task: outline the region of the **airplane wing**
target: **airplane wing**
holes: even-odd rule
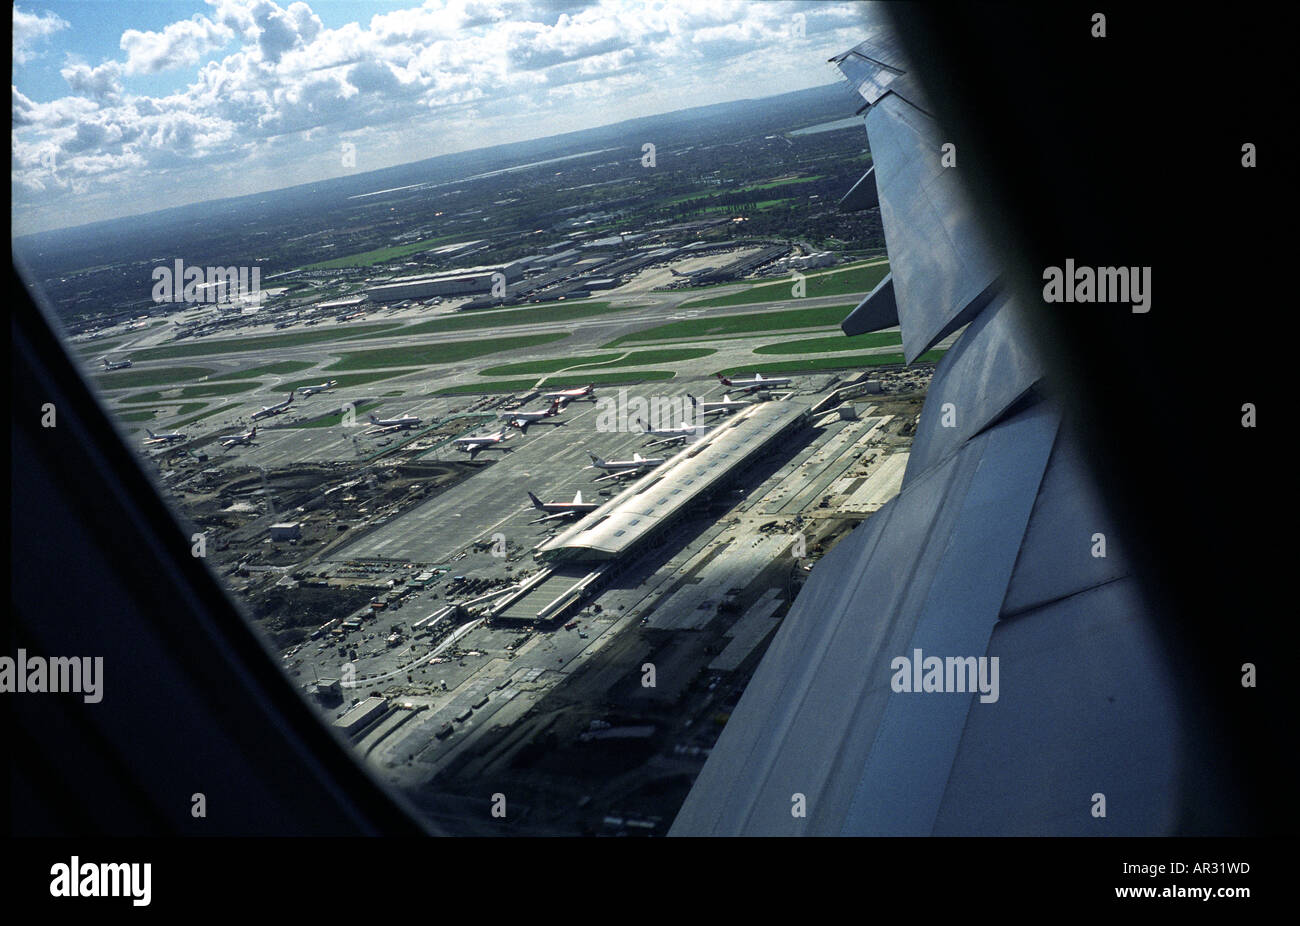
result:
[[[1001,271],[955,171],[940,166],[943,138],[900,45],[882,23],[863,43],[832,59],[866,102],[864,122],[873,166],[844,199],[844,208],[880,208],[892,273],[842,322],[848,336],[900,325],[908,363],[965,325],[936,370],[919,418],[900,493],[822,557],[798,595],[671,827],[670,835],[1082,835],[1100,832],[1088,800],[1096,792],[1123,793],[1124,813],[1105,821],[1108,836],[1168,833],[1179,812],[1178,771],[1184,758],[1179,699],[1132,557],[1090,476],[1081,439],[1044,391],[1046,368],[1014,296],[999,285]],[[976,693],[912,692],[901,667],[916,659],[917,680],[928,657],[984,660],[988,685]],[[803,796],[805,816],[791,813],[795,794]],[[946,406],[956,411],[956,426],[943,427]],[[1096,555],[1097,536],[1105,534],[1105,556]]]
[[[573,517],[581,514],[581,512],[569,511],[565,511],[548,515],[529,522],[531,524],[538,524],[560,519]]]

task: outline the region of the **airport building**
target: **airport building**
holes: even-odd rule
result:
[[[362,730],[387,711],[387,701],[384,697],[368,697],[356,705],[334,723],[341,731],[350,736]]]
[[[288,541],[301,539],[301,522],[287,522],[270,525],[270,537],[272,541]]]
[[[389,303],[410,299],[420,299],[432,296],[467,295],[490,292],[494,281],[498,274],[503,275],[507,283],[518,279],[522,273],[520,260],[505,264],[480,266],[447,271],[423,276],[399,279],[367,289],[367,294],[374,302]]]
[[[776,441],[807,418],[807,407],[793,401],[757,402],[718,425],[701,438],[591,514],[538,548],[542,560],[608,560],[618,558],[659,538],[684,513],[697,506],[724,483],[727,477],[771,448]]]
[[[730,477],[778,445],[809,418],[808,407],[799,401],[758,401],[719,425],[571,527],[540,545],[534,553],[548,566],[494,609],[493,621],[548,622],[567,614],[573,606],[593,596],[619,566],[650,547],[730,482]]]

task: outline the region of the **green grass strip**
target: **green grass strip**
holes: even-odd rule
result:
[[[877,265],[805,275],[806,290],[803,297],[796,297],[793,293],[794,284],[792,278],[757,285],[735,293],[682,303],[680,308],[699,308],[733,306],[772,301],[856,294],[864,294],[871,291],[889,272],[889,265],[883,263]]]
[[[905,363],[903,354],[865,354],[843,355],[733,367],[718,372],[725,376],[755,373],[790,373],[807,371],[812,372],[831,370],[851,369],[884,365],[899,365]],[[916,362],[934,362],[940,359],[946,351],[934,350],[921,355]]]
[[[167,368],[144,370],[131,370],[100,375],[94,378],[97,385],[104,390],[164,385],[181,382],[194,382],[210,375],[214,371],[207,367],[181,366]]]
[[[811,338],[777,342],[754,348],[754,354],[793,354],[848,351],[862,348],[888,346],[902,344],[900,332],[876,332],[850,337],[842,335],[819,338]]]
[[[132,354],[134,360],[171,359],[185,357],[197,357],[232,353],[258,351],[273,351],[278,349],[374,335],[402,327],[396,323],[361,325],[353,327],[341,325],[322,330],[306,331],[285,335],[267,335],[233,339],[211,340],[202,340],[145,349]]]
[[[665,340],[672,338],[700,338],[792,329],[837,326],[855,306],[850,304],[800,309],[787,309],[734,315],[701,317],[674,321],[620,337],[602,347],[607,349],[638,341]]]
[[[591,373],[583,375],[572,375],[568,374],[548,377],[541,387],[543,391],[549,391],[587,385],[635,384],[641,382],[671,380],[676,374],[672,371],[654,370],[644,371],[638,370],[624,373]],[[464,384],[437,390],[435,395],[458,395],[530,391],[539,380],[535,378],[492,381],[479,384]]]
[[[339,360],[327,367],[327,371],[367,370],[377,368],[416,364],[424,366],[451,363],[503,351],[520,350],[553,342],[570,336],[567,332],[508,338],[485,338],[474,340],[443,342],[341,353]]]

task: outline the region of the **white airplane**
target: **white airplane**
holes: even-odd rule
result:
[[[595,401],[594,388],[594,383],[584,387],[542,394],[544,398],[555,400],[565,403],[582,398],[589,398]]]
[[[636,452],[631,460],[615,461],[607,461],[593,454],[589,453],[592,463],[590,468],[599,468],[607,471],[606,475],[596,478],[597,482],[607,479],[624,477],[638,474],[647,469],[661,465],[665,462],[665,458],[645,458]]]
[[[106,358],[102,358],[103,363],[106,371],[111,371],[129,368],[132,366],[132,362],[129,358],[118,362],[111,362]]]
[[[251,419],[255,421],[263,417],[273,416],[278,414],[289,408],[294,398],[295,390],[291,390],[287,398],[284,402],[269,406],[264,407],[259,411],[252,414]]]
[[[582,492],[578,490],[572,502],[560,502],[544,503],[533,493],[527,492],[533,507],[545,513],[546,516],[528,523],[534,524],[567,517],[581,517],[601,506],[601,503],[582,501]]]
[[[525,433],[528,425],[541,420],[558,415],[561,407],[560,400],[556,399],[551,402],[549,407],[543,410],[529,411],[499,412],[496,417],[508,420],[509,425],[518,428]]]
[[[472,460],[481,450],[490,448],[509,439],[510,435],[504,431],[499,431],[486,435],[477,435],[459,438],[453,442],[458,450],[468,452]]]
[[[724,385],[734,388],[739,388],[743,391],[748,392],[788,385],[792,382],[790,378],[775,377],[771,378],[764,378],[757,372],[752,379],[730,379],[719,374],[715,374]]]
[[[223,447],[230,447],[242,445],[248,445],[252,443],[256,436],[257,428],[255,424],[250,431],[240,435],[235,435],[228,439],[221,442]]]
[[[416,416],[408,415],[393,419],[378,419],[372,413],[369,417],[369,421],[378,428],[386,431],[390,430],[407,429],[417,427],[421,424],[422,419]]]
[[[682,425],[678,427],[657,429],[647,428],[642,422],[638,421],[639,429],[644,433],[664,439],[652,442],[646,446],[672,445],[679,442],[683,443],[691,438],[699,436],[711,429],[712,425]]]
[[[688,393],[688,398],[699,412],[705,415],[717,413],[731,413],[752,403],[732,400],[728,394],[722,401],[706,402],[700,400]]]
[[[314,394],[324,392],[338,385],[338,381],[332,380],[321,384],[304,387],[301,391],[304,398]]]
[[[160,444],[168,444],[186,439],[186,435],[178,432],[172,432],[156,434],[150,430],[146,428],[149,438],[143,442],[147,445]]]

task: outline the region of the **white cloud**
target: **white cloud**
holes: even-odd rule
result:
[[[263,179],[263,189],[338,173],[336,146],[345,139],[365,148],[376,167],[485,144],[573,129],[708,102],[777,93],[834,79],[821,68],[826,58],[858,41],[857,4],[702,2],[698,0],[602,0],[568,13],[540,0],[434,0],[328,30],[304,1],[281,5],[271,0],[206,0],[212,10],[152,32],[128,30],[120,37],[126,60],[90,65],[70,62],[61,72],[72,95],[41,103],[21,93],[22,68],[15,67],[12,186],[16,203],[60,205],[62,193],[78,186],[110,207],[147,185],[152,203],[170,205],[166,190],[191,202],[196,188],[208,195],[235,195],[221,184]],[[193,79],[165,97],[131,94],[131,76],[192,67]],[[789,26],[797,12],[805,17],[806,37],[794,37]],[[200,66],[205,55],[236,46]],[[57,170],[49,170],[51,150],[57,151]]]
[[[120,81],[121,69],[117,62],[109,61],[97,67],[91,68],[84,64],[70,64],[61,69],[60,74],[74,92],[86,95],[98,100],[116,100],[123,90]]]
[[[124,69],[127,74],[154,73],[197,64],[208,52],[225,47],[234,37],[234,31],[226,25],[214,22],[197,13],[192,19],[171,23],[160,32],[147,32],[131,29],[126,30],[120,38],[120,47],[128,55]]]
[[[15,64],[25,64],[38,55],[31,48],[41,40],[69,26],[68,22],[51,12],[40,14],[32,14],[19,9],[15,6],[13,10],[13,29],[12,56]]]

